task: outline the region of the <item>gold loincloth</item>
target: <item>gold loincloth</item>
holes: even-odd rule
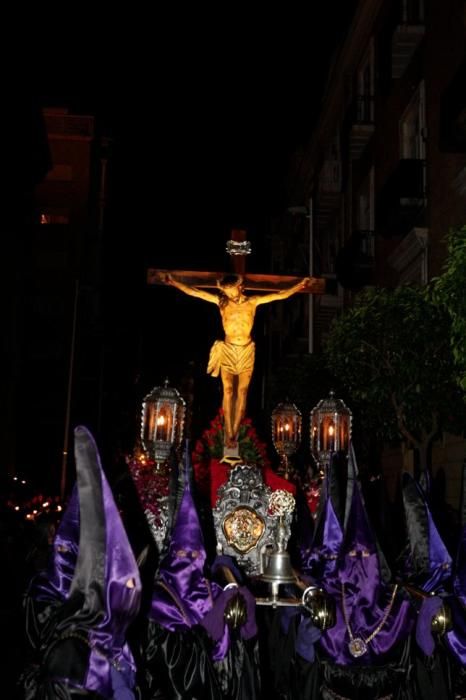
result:
[[[232,374],[238,375],[246,371],[252,370],[254,366],[255,356],[255,344],[252,340],[246,345],[242,346],[236,345],[219,340],[214,342],[210,352],[207,370],[207,373],[215,377],[219,376],[221,368]]]

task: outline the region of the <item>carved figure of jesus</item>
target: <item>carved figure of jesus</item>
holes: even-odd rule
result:
[[[217,281],[218,293],[213,293],[182,283],[171,274],[166,274],[165,283],[171,285],[188,295],[216,304],[219,308],[225,335],[224,340],[216,340],[211,349],[208,363],[207,372],[215,377],[220,375],[223,387],[223,398],[222,405],[224,414],[225,436],[225,446],[232,448],[236,446],[240,424],[245,415],[248,390],[253,371],[255,358],[255,345],[251,335],[253,327],[256,309],[260,305],[285,299],[302,290],[310,284],[310,278],[306,277],[291,287],[272,293],[248,296],[244,294],[243,279],[241,275],[229,274]]]

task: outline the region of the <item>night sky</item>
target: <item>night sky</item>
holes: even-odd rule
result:
[[[231,227],[247,227],[253,237],[265,216],[290,204],[281,200],[281,184],[291,152],[308,140],[321,99],[331,56],[348,23],[355,1],[331,0],[308,11],[282,11],[255,19],[247,11],[223,9],[224,15],[184,9],[181,18],[176,10],[145,29],[143,21],[128,20],[126,41],[115,32],[103,35],[100,50],[83,42],[83,50],[72,62],[72,70],[63,71],[60,53],[51,56],[49,68],[38,77],[43,102],[69,105],[70,109],[97,114],[101,129],[114,138],[112,223],[130,231],[133,254],[158,257],[175,254],[180,260],[180,236],[190,262],[195,252],[204,261],[212,241],[219,239],[218,250],[223,252],[223,242]],[[123,245],[128,253],[127,239],[121,235]]]
[[[64,36],[42,50],[29,70],[40,105],[68,107],[71,112],[95,115],[98,133],[112,138],[109,197],[104,236],[102,289],[105,378],[110,409],[106,423],[127,432],[133,441],[142,397],[167,376],[179,387],[191,371],[199,380],[197,388],[209,415],[221,402],[220,383],[204,376],[210,343],[222,333],[217,309],[167,288],[146,288],[146,267],[223,270],[231,265],[224,246],[232,228],[246,228],[254,250],[247,263],[250,271],[270,272],[264,236],[269,218],[295,203],[286,201],[283,185],[291,155],[306,143],[319,110],[331,57],[347,26],[355,2],[332,1],[306,15],[299,11],[254,20],[248,15],[224,16],[188,17],[184,8],[183,23],[176,17],[134,22],[129,18],[125,36],[109,31],[91,38],[83,35],[78,49]],[[88,423],[85,409],[75,409],[72,421]],[[258,393],[253,381],[251,394]]]

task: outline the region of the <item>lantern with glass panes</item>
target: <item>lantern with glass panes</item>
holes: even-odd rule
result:
[[[312,455],[320,467],[327,467],[333,452],[348,452],[351,435],[352,419],[352,414],[350,410],[341,399],[336,398],[334,392],[330,391],[329,397],[321,400],[311,411],[310,426],[310,442]]]
[[[285,478],[289,479],[289,459],[298,449],[301,443],[302,423],[302,416],[295,404],[287,401],[278,404],[272,412],[271,416],[272,424],[272,440],[275,448],[280,458],[280,464],[279,471]]]
[[[155,461],[157,472],[162,470],[170,454],[172,447],[179,448],[182,439],[185,416],[186,405],[184,400],[176,389],[170,386],[167,378],[163,387],[155,387],[143,400],[142,408],[141,439],[144,450]]]

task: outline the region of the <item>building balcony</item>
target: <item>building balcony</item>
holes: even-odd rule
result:
[[[426,202],[425,179],[425,161],[418,159],[401,159],[395,169],[381,189],[377,198],[377,232],[388,237],[407,234],[414,226],[423,226],[424,222]]]
[[[392,39],[392,78],[397,79],[401,78],[410,62],[424,34],[425,30],[424,24],[420,22],[416,23],[413,17],[413,23],[409,22],[404,22],[398,25],[395,30]]]
[[[374,100],[373,96],[367,95],[358,95],[353,102],[350,109],[350,153],[352,159],[357,159],[361,156],[372,136],[375,130],[374,117]]]

